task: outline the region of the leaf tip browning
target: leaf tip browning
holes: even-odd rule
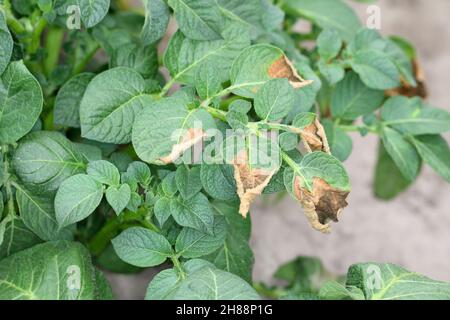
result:
[[[350,192],[337,189],[332,187],[323,179],[316,177],[313,179],[312,190],[310,191],[302,185],[302,177],[296,176],[294,183],[294,192],[297,199],[302,205],[306,216],[310,224],[314,229],[324,233],[330,233],[331,229],[330,222],[338,222],[342,209],[348,205],[346,199],[349,193]]]
[[[178,143],[174,144],[171,151],[169,155],[158,159],[164,164],[169,164],[174,162],[178,158],[187,150],[202,140],[206,135],[203,129],[199,128],[189,128],[180,139]]]
[[[290,60],[283,54],[279,59],[276,60],[269,66],[268,73],[271,78],[287,78],[294,89],[297,89],[311,84],[314,80],[305,80],[300,76]]]

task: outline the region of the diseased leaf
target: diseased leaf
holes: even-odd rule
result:
[[[167,258],[173,254],[172,248],[169,242],[161,235],[153,231],[140,227],[133,227],[124,231],[117,237],[112,240],[112,243],[116,252],[121,259],[130,264],[140,267],[149,267],[158,265],[164,262]]]
[[[50,192],[57,190],[61,183],[68,178],[73,175],[84,172],[86,166],[85,159],[74,144],[61,134],[57,132],[39,131],[30,134],[20,142],[14,154],[13,161],[13,166],[16,173],[22,182],[29,188]]]
[[[56,219],[60,228],[73,224],[86,218],[98,207],[103,196],[103,189],[101,184],[89,176],[83,174],[79,174],[69,178],[62,183],[56,194],[55,201],[55,205]]]
[[[322,151],[326,153],[330,153],[330,149],[325,131],[322,125],[318,120],[316,114],[307,112],[303,113],[299,113],[296,117],[293,122],[293,126],[299,129],[299,134],[302,140],[303,144],[305,148],[308,152],[317,151]]]
[[[39,83],[28,70],[22,61],[16,61],[10,63],[0,78],[0,143],[4,144],[9,143],[13,143],[20,139],[32,129],[38,119],[42,109],[43,101],[42,91]]]
[[[189,110],[177,100],[172,98],[167,98],[154,102],[146,107],[136,120],[133,127],[133,133],[132,137],[133,145],[139,157],[144,161],[155,164],[168,164],[173,162],[187,150],[207,136],[206,130],[215,128],[215,123],[211,116],[204,109],[197,109]]]
[[[231,70],[231,85],[232,92],[238,95],[249,98],[253,98],[260,87],[270,79],[279,78],[287,78],[293,88],[297,89],[308,85],[313,82],[303,79],[289,60],[279,48],[266,44],[258,44],[247,48],[242,51],[233,63]]]
[[[305,213],[312,227],[317,230],[326,233],[330,232],[330,221],[337,222],[343,208],[347,206],[346,199],[350,191],[349,178],[344,168],[340,162],[332,156],[322,152],[313,152],[304,157],[295,169],[289,168],[285,170],[284,178],[286,187],[292,196],[302,204]]]
[[[64,84],[59,91],[56,97],[54,109],[54,123],[60,125],[78,128],[80,125],[80,105],[85,91],[89,83],[95,75],[92,73],[82,73],[75,76]]]
[[[144,2],[146,15],[145,18],[145,22],[141,34],[141,38],[144,44],[148,45],[153,43],[162,38],[166,31],[169,22],[170,16],[170,12],[168,7],[165,1],[161,0],[145,0]]]
[[[131,142],[131,128],[137,114],[146,106],[150,105],[154,99],[151,96],[145,93],[145,82],[141,75],[132,69],[121,67],[107,70],[93,78],[86,90],[80,106],[80,119],[82,136],[86,138],[102,142],[119,144]]]
[[[441,176],[448,182],[450,183],[450,150],[447,141],[442,137],[438,135],[425,135],[423,136],[412,137],[411,141],[415,147],[422,159],[429,165]]]

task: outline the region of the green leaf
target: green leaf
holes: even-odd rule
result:
[[[332,155],[342,162],[348,159],[351,154],[353,147],[353,142],[351,137],[343,130],[332,122],[327,119],[323,119],[322,123],[324,127],[328,141]]]
[[[422,101],[415,98],[409,99],[402,96],[396,96],[398,97],[393,97],[386,101],[382,108],[381,117],[385,124],[403,133],[406,133],[414,135],[431,134],[438,134],[450,131],[450,113],[442,109],[433,108],[423,104]]]
[[[313,22],[323,29],[335,29],[340,35],[342,39],[348,42],[352,39],[356,31],[360,29],[361,24],[355,12],[346,4],[340,0],[316,0],[312,1],[308,0],[286,0],[283,5],[284,10],[289,14],[305,17]]]
[[[250,44],[250,40],[248,34],[239,29],[231,28],[224,31],[222,40],[200,41],[185,38],[181,32],[176,32],[170,41],[164,57],[164,65],[168,68],[173,79],[184,84],[190,84],[195,85],[195,78],[198,70],[204,64],[213,64],[217,70],[217,75],[221,82],[229,80],[229,71],[234,60],[242,50]]]
[[[205,100],[210,98],[221,90],[222,86],[221,87],[220,69],[216,68],[214,64],[210,63],[204,63],[196,70],[195,81],[195,86],[198,94],[201,99]]]
[[[187,200],[180,198],[178,198],[170,203],[170,207],[171,215],[179,225],[192,228],[201,231],[211,234],[213,233],[214,213],[207,197],[200,192],[193,197]]]
[[[371,89],[365,85],[360,79],[357,74],[353,72],[348,72],[343,81],[339,82],[334,91],[331,102],[331,111],[334,117],[349,120],[353,120],[360,116],[366,115],[371,113],[375,110],[380,107],[384,99],[384,91]]]
[[[450,150],[447,142],[442,136],[436,135],[425,135],[423,136],[412,137],[411,141],[415,147],[422,159],[429,165],[441,176],[448,182],[450,183]]]
[[[18,217],[7,218],[0,222],[0,260],[11,255],[15,253],[31,247],[37,244],[42,242],[42,240],[30,230],[26,227],[22,220]]]
[[[260,298],[252,286],[237,276],[210,266],[207,266],[192,273],[181,283],[174,296],[174,300],[184,300],[188,299],[199,300],[258,300]]]
[[[120,175],[119,171],[116,166],[109,162],[104,160],[99,160],[97,161],[93,161],[88,163],[87,170],[87,174],[94,179],[100,183],[114,186],[118,186],[120,183]]]
[[[390,200],[394,198],[399,194],[408,188],[412,184],[402,174],[382,143],[381,140],[379,144],[378,157],[374,179],[374,190],[375,196],[381,199],[386,200]]]
[[[28,70],[22,61],[16,61],[9,64],[0,79],[0,108],[1,112],[0,117],[0,143],[14,143],[30,131],[38,119],[42,109],[43,101],[42,91],[39,83]]]
[[[138,211],[139,207],[142,203],[142,199],[140,195],[136,192],[131,192],[130,200],[127,205],[126,208],[130,211],[135,213]]]
[[[127,169],[127,173],[143,186],[147,186],[150,184],[151,180],[151,174],[150,169],[147,164],[137,161],[133,161],[135,162],[130,163]]]
[[[103,196],[103,188],[101,184],[89,176],[83,174],[79,174],[69,178],[62,183],[56,194],[55,201],[55,205],[56,219],[60,228],[73,224],[86,218],[98,207]]]
[[[180,193],[183,199],[189,199],[201,191],[202,187],[200,176],[200,172],[201,168],[198,166],[190,169],[185,166],[181,166],[177,168],[175,179],[177,189]]]
[[[450,300],[450,284],[433,280],[419,274],[405,270],[404,268],[391,264],[385,264],[365,263],[351,266],[348,271],[347,278],[347,286],[357,287],[363,291],[366,300]]]
[[[322,60],[320,60],[317,65],[321,74],[330,85],[333,85],[339,82],[343,79],[345,75],[345,71],[343,67],[339,64],[335,63],[328,64],[326,63]]]
[[[374,50],[364,50],[356,53],[350,62],[353,69],[360,77],[363,83],[370,88],[374,89],[383,90],[392,89],[400,86],[400,75],[395,64],[384,54]]]
[[[120,67],[124,67],[132,69],[138,72],[145,79],[156,77],[158,70],[158,60],[156,47],[152,45],[145,46],[132,43],[122,45],[112,52],[110,63],[110,68]],[[155,89],[159,89],[158,83]],[[151,92],[149,88],[145,92]]]
[[[183,228],[176,240],[175,249],[178,255],[180,255],[185,258],[196,258],[204,256],[216,251],[219,247],[223,246],[227,233],[227,225],[224,217],[220,216],[216,216],[214,219],[213,231],[212,235],[190,228]]]
[[[82,73],[75,76],[64,84],[59,91],[56,97],[54,108],[54,123],[59,125],[78,128],[80,125],[79,112],[81,101],[85,91],[89,83],[95,75],[92,73]]]
[[[388,153],[392,158],[400,171],[405,178],[409,181],[414,181],[419,173],[420,165],[420,158],[417,152],[413,146],[407,141],[404,138],[400,133],[394,130],[384,126],[382,136],[383,143]]]
[[[223,19],[216,1],[212,0],[169,0],[168,3],[171,6],[175,13],[175,17],[182,32],[188,37],[195,40],[217,40],[221,38],[220,31]]]
[[[131,190],[128,184],[122,184],[119,188],[114,186],[112,186],[108,187],[105,194],[107,202],[109,203],[117,215],[118,215],[126,208],[128,203],[129,203],[131,196]]]
[[[226,116],[226,120],[230,127],[234,130],[242,130],[242,132],[244,132],[248,131],[247,125],[249,120],[247,114],[243,113],[233,110],[227,112]]]
[[[14,154],[13,161],[13,166],[17,175],[24,184],[28,187],[48,192],[57,190],[61,183],[68,178],[73,175],[84,172],[86,167],[85,160],[82,154],[77,150],[76,146],[60,133],[54,132],[41,131],[32,133],[22,140],[21,140]]]
[[[118,236],[112,240],[113,247],[120,258],[130,264],[140,267],[148,267],[160,265],[169,257],[174,253],[169,242],[161,235],[153,231],[140,227],[133,227],[124,231]]]
[[[218,268],[236,275],[248,282],[252,284],[252,275],[254,260],[252,249],[250,247],[249,242],[251,231],[251,221],[249,217],[244,218],[239,213],[239,206],[234,202],[230,203],[226,202],[213,202],[213,207],[218,214],[226,219],[227,232],[225,242],[217,251],[206,257],[206,260],[211,261]]]
[[[231,91],[235,94],[243,97],[254,98],[261,86],[271,79],[278,78],[287,78],[295,89],[308,83],[299,77],[296,70],[288,60],[281,49],[267,44],[257,44],[244,49],[234,61],[231,68]]]
[[[15,254],[5,259],[0,262],[0,299],[10,300],[95,300],[110,295],[104,282],[99,283],[98,271],[93,266],[88,252],[81,244],[63,241],[40,244]]]
[[[387,54],[397,67],[400,73],[407,83],[415,87],[417,83],[415,79],[413,67],[411,60],[407,55],[404,50],[393,41],[389,39],[385,39],[386,46],[384,52]]]
[[[267,82],[262,86],[255,96],[255,110],[258,116],[265,121],[274,121],[279,120],[287,116],[293,107],[295,100],[294,90],[287,78],[282,78],[280,79],[274,79]]]
[[[202,140],[208,129],[215,128],[215,122],[209,113],[202,109],[197,109],[189,110],[177,100],[173,98],[168,98],[153,102],[147,106],[143,112],[137,118],[134,124],[132,137],[133,145],[138,156],[144,161],[155,164],[167,164],[173,162],[188,149],[196,143]]]
[[[170,197],[173,197],[177,192],[178,191],[176,181],[176,172],[169,172],[163,179],[161,185],[162,190],[164,194]]]
[[[160,226],[162,227],[170,216],[171,215],[170,206],[172,199],[167,197],[160,197],[156,202],[154,206],[154,213],[157,220]]]
[[[46,241],[61,240],[70,240],[72,236],[71,231],[67,229],[59,230],[54,207],[54,201],[55,195],[54,193],[46,194],[35,194],[23,187],[17,184],[14,184],[16,191],[16,198],[21,218],[25,225],[42,239]]]
[[[212,266],[209,262],[203,260],[197,259],[189,260],[182,264],[183,274],[174,269],[167,269],[162,271],[155,276],[150,283],[148,287],[145,299],[148,300],[169,300],[173,299],[174,295],[182,282],[184,282],[183,275],[189,277],[190,274],[207,266]]]
[[[80,8],[81,18],[86,28],[90,28],[94,26],[104,19],[109,9],[110,4],[110,0],[76,0]]]
[[[320,299],[329,300],[365,300],[364,295],[360,288],[354,287],[346,287],[340,283],[333,281],[329,281],[324,284],[321,288],[319,294]]]
[[[102,142],[121,144],[130,142],[131,138],[131,128],[137,114],[146,106],[152,103],[153,99],[151,96],[145,93],[145,82],[141,75],[132,69],[121,67],[107,70],[93,78],[86,90],[80,106],[80,119],[82,136],[86,138]]]
[[[12,54],[13,48],[13,40],[8,28],[3,10],[0,10],[0,76],[4,72],[10,60]]]
[[[233,0],[218,0],[219,7],[223,14],[228,18],[239,23],[243,26],[249,29],[252,35],[252,38],[256,37],[258,34],[263,33],[265,28],[264,23],[265,3],[268,1],[250,0],[245,1]],[[272,22],[274,19],[273,15],[270,17]]]
[[[146,15],[145,18],[145,22],[141,34],[141,39],[145,45],[151,44],[157,41],[162,38],[166,31],[169,21],[170,17],[170,13],[169,8],[166,3],[162,0],[145,0],[144,2]]]
[[[319,54],[326,62],[336,57],[339,53],[341,49],[342,45],[342,40],[339,34],[336,30],[332,29],[327,29],[322,31],[317,39],[317,45]]]
[[[203,188],[210,196],[216,199],[226,201],[237,200],[236,185],[233,174],[233,168],[231,165],[221,164],[201,164],[201,171],[200,175]]]

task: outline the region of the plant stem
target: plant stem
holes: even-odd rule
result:
[[[3,156],[3,167],[4,173],[3,171],[5,189],[6,193],[8,209],[8,214],[6,215],[16,216],[14,202],[14,197],[11,184],[10,177],[9,166],[9,162],[7,156],[9,150],[8,145],[3,145],[1,148]]]
[[[376,127],[364,125],[338,125],[338,127],[344,131],[349,132],[361,132],[359,131],[365,130],[372,133],[377,134],[379,133]]]
[[[75,66],[73,70],[72,75],[76,75],[84,71],[87,66],[92,59],[100,48],[100,46],[101,45],[97,44],[96,45],[92,50],[88,52],[82,60],[76,65]]]
[[[179,260],[178,255],[175,255],[171,257],[171,260],[173,264],[175,269],[177,270],[180,275],[181,278],[184,279],[186,278],[186,274],[183,269]]]

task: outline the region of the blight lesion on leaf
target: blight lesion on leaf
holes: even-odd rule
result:
[[[329,144],[324,128],[317,118],[315,120],[305,127],[300,131],[300,136],[302,140],[305,149],[309,153],[316,151],[321,151],[331,155]]]
[[[161,162],[168,164],[173,163],[177,159],[187,150],[199,142],[208,135],[200,128],[190,128],[180,138],[179,142],[173,145],[170,154],[164,157],[160,158]]]
[[[282,55],[279,59],[275,60],[269,67],[268,72],[270,78],[287,78],[294,89],[302,88],[312,83],[312,80],[306,80],[301,77],[298,73],[296,69],[286,56]]]
[[[236,157],[233,164],[234,170],[234,176],[236,183],[237,191],[240,201],[239,213],[245,218],[249,210],[251,204],[257,196],[259,196],[270,181],[273,176],[277,171],[276,169],[270,170],[250,167],[246,150],[242,150]]]
[[[400,80],[402,85],[398,88],[386,91],[386,96],[397,96],[399,95],[409,97],[414,97],[418,96],[424,99],[428,97],[428,91],[426,83],[425,74],[423,68],[418,60],[416,59],[412,61],[414,76],[416,83],[416,87],[410,84],[402,77]]]
[[[343,208],[345,208],[348,204],[346,200],[349,192],[340,190],[331,186],[324,180],[318,177],[313,177],[312,190],[310,191],[303,185],[301,176],[296,176],[294,183],[294,193],[296,198],[302,205],[305,214],[311,226],[318,231],[325,233],[329,233],[331,231],[330,222],[338,222],[339,216]]]

